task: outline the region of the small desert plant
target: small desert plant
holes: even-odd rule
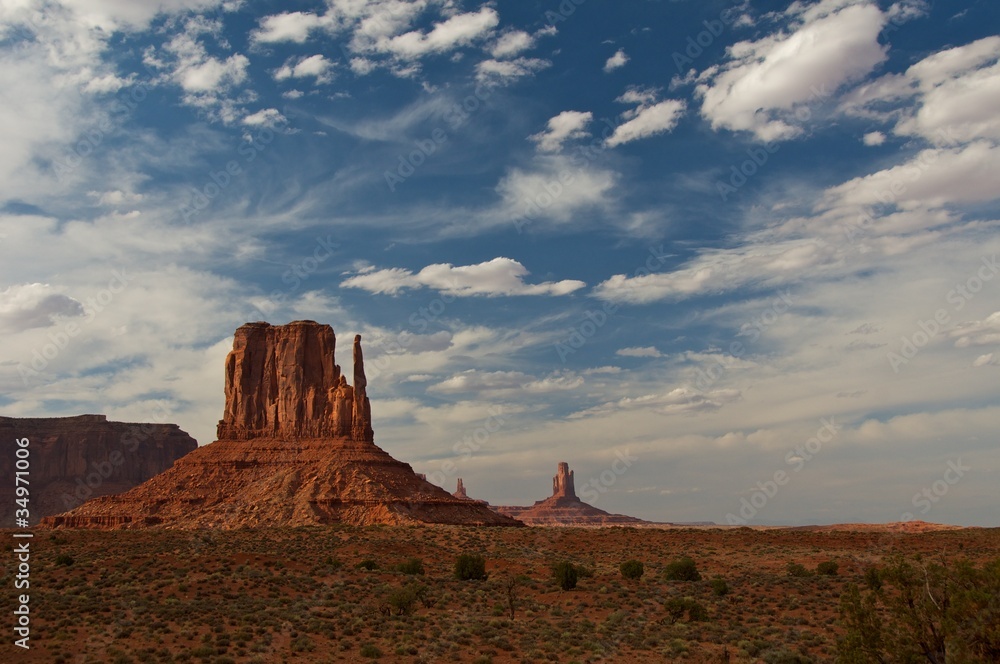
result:
[[[411,613],[416,602],[426,596],[427,588],[424,584],[413,582],[404,587],[394,590],[390,595],[387,602],[397,615],[403,615]]]
[[[644,573],[644,566],[642,562],[633,559],[621,563],[620,570],[622,577],[635,580],[641,578]]]
[[[867,586],[870,590],[877,591],[881,589],[882,585],[881,575],[876,567],[868,567],[864,573],[864,580]]]
[[[727,594],[729,590],[727,582],[724,579],[716,577],[710,581],[710,585],[714,594],[721,597]]]
[[[378,569],[378,565],[377,562],[369,558],[370,559],[365,559],[358,563],[356,567],[359,569],[362,569],[370,571]]]
[[[564,590],[570,590],[576,587],[578,578],[578,570],[572,563],[564,561],[556,564],[553,568],[553,575],[557,584]]]
[[[420,575],[424,574],[424,567],[421,559],[413,557],[411,557],[404,562],[397,565],[396,570],[404,574],[415,575]]]
[[[487,576],[485,569],[485,560],[483,556],[476,554],[461,554],[456,561],[454,572],[454,576],[460,580],[485,580]]]
[[[703,605],[691,598],[686,597],[684,598],[675,597],[670,599],[665,602],[665,608],[671,621],[675,622],[684,618],[686,613],[688,622],[693,622],[704,621],[708,619],[708,613],[706,609]]]
[[[790,577],[809,577],[811,574],[802,564],[798,563],[789,562],[787,566],[787,572]]]
[[[684,557],[667,565],[664,571],[664,578],[668,581],[701,581],[701,575],[697,570],[695,562],[689,557]]]
[[[59,554],[55,560],[55,564],[61,566],[68,566],[72,565],[75,561],[70,555],[66,554]]]
[[[816,569],[816,573],[821,575],[836,576],[838,572],[838,564],[833,561],[825,561],[818,564]]]
[[[361,646],[360,652],[361,656],[372,659],[376,659],[381,658],[382,654],[381,650],[372,644],[366,644]]]

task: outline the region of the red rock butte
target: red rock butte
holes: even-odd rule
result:
[[[179,459],[169,470],[125,493],[94,499],[65,514],[43,519],[43,527],[131,528],[154,526],[177,528],[222,528],[314,525],[339,522],[357,525],[422,523],[511,526],[524,525],[475,501],[459,499],[416,475],[408,464],[396,460],[375,445],[360,334],[353,339],[353,386],[348,384],[335,360],[336,338],[332,327],[311,321],[295,321],[279,327],[261,321],[238,327],[225,366],[225,407],[218,428],[218,440]]]
[[[550,497],[536,502],[531,506],[498,506],[494,508],[498,513],[510,516],[530,526],[589,526],[594,527],[622,525],[626,526],[651,525],[640,519],[624,515],[608,513],[582,501],[576,496],[574,474],[566,462],[559,462],[557,468],[557,473],[553,478],[553,492]]]

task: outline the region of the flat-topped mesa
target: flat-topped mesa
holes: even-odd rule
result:
[[[337,437],[369,442],[374,441],[359,335],[354,338],[354,388],[349,385],[335,361],[336,337],[331,326],[310,321],[295,321],[285,325],[273,326],[264,322],[248,323],[235,330],[233,349],[227,357],[225,367],[225,410],[218,426],[218,440],[247,440],[257,438],[304,438]]]
[[[576,498],[573,471],[569,470],[568,462],[559,462],[557,469],[557,475],[553,477],[553,498]]]

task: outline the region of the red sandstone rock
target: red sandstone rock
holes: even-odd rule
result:
[[[576,496],[573,473],[566,462],[560,462],[557,467],[557,474],[553,478],[553,495],[546,499],[535,502],[532,506],[499,506],[493,507],[497,512],[514,518],[530,526],[591,526],[640,525],[650,523],[639,519],[623,515],[609,513],[583,502]]]
[[[354,387],[349,386],[334,361],[335,336],[331,326],[298,320],[282,327],[253,322],[236,331],[233,350],[226,359],[226,403],[217,441],[192,452],[170,470],[125,493],[96,499],[66,514],[45,519],[43,525],[57,527],[130,528],[158,525],[169,528],[291,526],[344,522],[356,525],[418,523],[513,526],[524,525],[477,502],[459,499],[414,474],[409,465],[396,460],[374,444],[360,336],[354,342]]]
[[[94,497],[126,491],[171,467],[176,460],[197,448],[197,442],[175,424],[108,422],[105,415],[82,415],[73,417],[47,418],[18,418],[0,417],[0,473],[4,479],[0,485],[0,527],[14,527],[15,503],[14,471],[16,438],[29,438],[30,524],[36,524],[40,518],[69,510]]]

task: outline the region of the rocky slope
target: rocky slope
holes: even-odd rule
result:
[[[298,321],[281,326],[253,322],[236,330],[233,349],[226,361],[226,405],[218,428],[219,440],[190,454],[165,473],[121,495],[101,497],[63,515],[47,518],[43,525],[59,527],[133,528],[158,525],[177,528],[227,528],[343,522],[357,525],[423,523],[512,526],[523,525],[474,501],[458,499],[415,475],[409,465],[396,460],[374,444],[360,336],[353,338],[354,386],[349,385],[334,360],[336,338],[332,327],[309,321]]]
[[[548,498],[536,502],[531,506],[498,506],[494,508],[498,513],[512,517],[530,526],[628,526],[651,525],[647,522],[630,516],[608,513],[581,501],[575,493],[574,476],[566,462],[559,462],[556,475],[553,479],[553,494]]]
[[[13,527],[15,514],[15,489],[14,482],[16,439],[29,438],[29,455],[30,523],[34,524],[42,517],[73,509],[92,497],[123,492],[170,468],[177,460],[197,448],[197,441],[173,424],[109,422],[105,415],[82,415],[71,417],[47,418],[22,418],[0,417],[0,477],[0,527]]]

